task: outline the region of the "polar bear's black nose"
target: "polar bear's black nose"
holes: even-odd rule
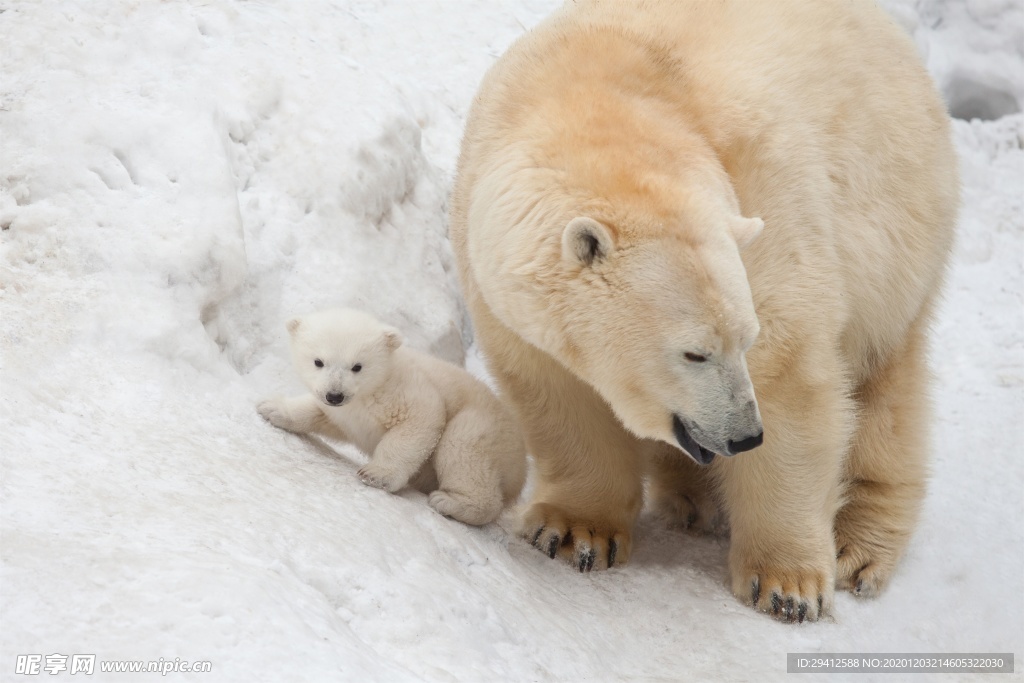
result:
[[[342,393],[327,393],[325,396],[326,401],[331,405],[340,405],[344,400],[346,396]]]
[[[737,441],[729,440],[727,444],[729,450],[731,454],[735,454],[751,450],[761,445],[763,441],[763,431],[756,435]]]

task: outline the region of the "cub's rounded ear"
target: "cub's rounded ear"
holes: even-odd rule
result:
[[[401,335],[397,329],[388,327],[383,333],[383,338],[386,348],[392,351],[400,347],[403,342]]]
[[[288,320],[286,324],[286,328],[290,334],[294,335],[299,328],[301,323],[300,318],[293,318]]]
[[[564,230],[562,238],[562,252],[563,258],[589,266],[610,254],[614,248],[614,243],[608,227],[593,219],[586,217],[576,217],[569,222]]]
[[[761,233],[765,224],[761,218],[747,218],[740,215],[730,219],[730,230],[740,249],[743,249],[751,244]]]

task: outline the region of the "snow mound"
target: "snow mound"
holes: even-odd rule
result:
[[[995,120],[1024,110],[1024,5],[1018,0],[881,0],[883,4],[913,36],[929,70],[943,94],[952,118],[967,119]]]

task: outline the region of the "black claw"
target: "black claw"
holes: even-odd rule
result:
[[[561,540],[560,536],[556,534],[557,535],[552,536],[548,543],[547,553],[550,559],[554,559],[557,553]]]
[[[531,542],[532,545],[539,548],[538,542],[541,535],[545,527],[541,526],[537,530],[534,535]]]
[[[691,528],[696,522],[698,517],[696,513],[690,513],[687,518],[687,529]]]
[[[581,573],[588,571],[587,562],[589,553],[577,552],[574,556],[574,565],[579,571]]]
[[[817,598],[818,610],[818,615],[820,619],[823,614],[823,596],[819,594]]]
[[[783,610],[783,614],[787,619],[791,620],[795,614],[795,603],[794,598],[790,597],[786,599],[786,601]]]
[[[752,584],[752,605],[756,608],[758,604],[760,596],[760,588],[759,579],[755,578]]]
[[[863,580],[858,580],[858,581],[855,588],[855,594],[860,595],[863,589]]]
[[[797,614],[798,622],[803,623],[806,618],[808,607],[807,602],[801,602],[799,605]]]
[[[587,553],[578,555],[577,558],[577,565],[580,572],[582,573],[591,571],[596,553],[592,548]]]
[[[614,564],[617,552],[617,544],[614,539],[609,541],[608,562],[608,568],[611,568]]]
[[[771,599],[771,610],[772,614],[779,614],[781,608],[782,602],[781,596],[778,594],[773,592]]]

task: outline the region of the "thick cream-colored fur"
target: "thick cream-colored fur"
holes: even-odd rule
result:
[[[653,503],[662,511],[700,529],[729,528],[731,588],[741,600],[786,620],[816,619],[831,608],[835,585],[869,595],[883,587],[908,540],[923,493],[928,445],[925,335],[952,241],[959,192],[946,112],[908,39],[873,2],[649,0],[639,3],[577,0],[515,43],[486,76],[468,119],[453,199],[451,231],[467,301],[490,369],[515,408],[538,466],[538,485],[523,518],[523,533],[544,552],[565,556],[582,569],[605,567],[628,559],[633,524],[642,505],[644,462],[649,463]],[[671,462],[684,442],[696,460],[719,452],[707,468]]]
[[[441,513],[469,524],[483,525],[496,519],[505,505],[518,497],[525,479],[525,446],[512,414],[484,384],[459,367],[401,345],[398,332],[360,311],[339,308],[294,319],[288,323],[293,361],[311,393],[297,397],[269,399],[260,403],[258,412],[277,427],[300,433],[317,433],[353,443],[371,457],[358,473],[364,483],[394,492],[409,484],[429,494],[428,503]]]

